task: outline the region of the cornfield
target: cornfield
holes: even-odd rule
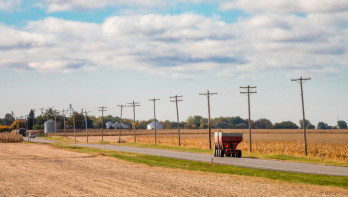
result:
[[[22,142],[23,140],[23,136],[18,134],[12,133],[0,133],[0,143],[15,143]]]
[[[281,130],[253,130],[252,141],[253,153],[268,154],[280,154],[296,156],[303,156],[305,151],[304,148],[304,140],[303,131],[298,129],[292,130],[285,129]],[[308,153],[309,157],[328,160],[348,162],[348,130],[308,130],[307,135]],[[209,149],[208,130],[193,130],[185,129],[181,131],[181,147]],[[178,146],[178,137],[177,130],[157,130],[157,144],[173,146]],[[243,133],[243,142],[239,144],[238,149],[240,149],[244,152],[249,152],[249,139],[248,130],[214,129],[212,133],[217,131],[228,132],[236,132]],[[154,130],[137,130],[137,143],[154,144]],[[118,130],[104,130],[104,141],[115,142],[118,140]],[[90,136],[89,140],[91,142],[97,142],[101,141],[101,130],[88,131]],[[130,130],[124,130],[122,133],[122,141],[133,142],[134,140],[134,131]],[[82,142],[86,142],[85,132],[77,132],[77,141]],[[63,131],[58,133],[59,136],[64,135]],[[68,132],[68,136],[73,136],[73,133]],[[213,139],[212,135],[212,144],[214,144]],[[73,137],[69,137],[70,139],[74,139]]]

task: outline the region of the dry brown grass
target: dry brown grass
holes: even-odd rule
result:
[[[23,141],[23,136],[15,133],[0,133],[0,143],[18,143]]]

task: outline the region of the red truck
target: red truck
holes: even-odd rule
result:
[[[236,149],[238,145],[243,139],[243,134],[241,133],[229,133],[215,132],[214,135],[214,142],[215,146],[214,151],[214,157],[224,157],[224,155],[229,156],[236,157],[240,157],[243,155],[242,154],[241,150],[236,150]]]

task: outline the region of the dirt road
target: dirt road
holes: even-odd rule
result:
[[[339,188],[287,183],[260,178],[248,177],[233,175],[227,175],[161,168],[129,163],[121,160],[95,155],[91,155],[73,152],[54,148],[47,145],[31,144],[0,144],[0,196],[121,196],[348,196],[348,190]]]

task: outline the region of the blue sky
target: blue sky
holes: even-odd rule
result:
[[[133,101],[141,101],[141,107],[137,109],[137,119],[148,119],[153,117],[152,103],[147,100],[154,97],[161,99],[157,107],[158,120],[176,120],[175,105],[169,102],[169,96],[182,95],[184,100],[180,105],[181,121],[191,115],[207,116],[206,98],[198,95],[208,89],[219,94],[212,97],[212,116],[236,116],[247,117],[247,101],[245,96],[239,93],[239,86],[256,85],[258,93],[252,96],[252,119],[268,118],[274,122],[289,120],[296,122],[301,119],[300,86],[289,79],[302,76],[313,78],[304,85],[305,92],[306,116],[314,124],[323,121],[335,126],[337,118],[348,121],[347,91],[348,85],[348,1],[300,1],[240,0],[230,1],[190,0],[186,1],[138,0],[84,0],[29,0],[0,0],[0,87],[3,92],[0,96],[0,117],[13,110],[18,117],[27,114],[31,108],[54,107],[60,110],[72,104],[75,110],[85,109],[98,116],[98,106],[108,106],[108,114],[119,115],[119,109],[115,106]],[[125,116],[131,119],[132,113],[131,109],[125,109]]]

